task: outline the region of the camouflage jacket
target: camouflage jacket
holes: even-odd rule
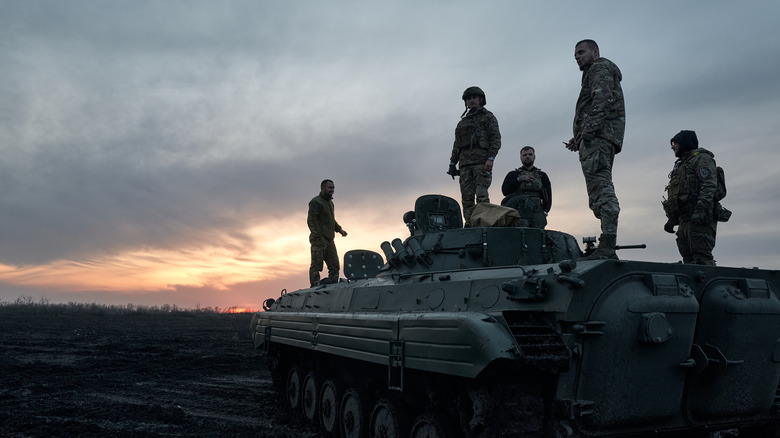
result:
[[[450,160],[451,163],[458,163],[462,166],[485,163],[489,157],[495,157],[501,146],[501,137],[497,120],[493,113],[483,107],[476,110],[470,111],[458,123],[455,133],[455,139]]]
[[[521,167],[512,171],[507,174],[502,185],[502,192],[505,196],[518,195],[539,198],[543,211],[549,212],[551,207],[552,197],[551,183],[546,173],[535,167],[530,170]],[[525,182],[520,182],[516,179],[522,175],[531,175],[531,181]]]
[[[320,194],[312,199],[309,204],[307,223],[310,231],[310,236],[314,238],[324,238],[330,241],[334,239],[336,232],[340,232],[343,228],[335,221],[334,203]]]
[[[573,128],[574,139],[577,144],[583,139],[587,141],[597,138],[602,138],[612,143],[615,147],[615,152],[619,153],[622,148],[623,139],[625,130],[625,107],[623,93],[621,85],[622,75],[617,65],[605,58],[599,58],[585,68],[583,72],[581,90],[576,106]]]
[[[715,206],[715,194],[717,187],[717,168],[713,153],[703,148],[698,148],[691,151],[676,161],[673,169],[669,175],[670,181],[666,187],[667,197],[663,204],[665,211],[670,219],[684,218],[691,215],[696,207],[711,211]]]

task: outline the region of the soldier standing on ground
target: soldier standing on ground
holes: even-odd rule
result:
[[[579,158],[586,183],[590,208],[601,223],[601,234],[598,247],[587,259],[616,258],[615,250],[617,235],[618,218],[620,210],[612,179],[612,170],[615,154],[621,152],[625,128],[625,106],[621,85],[622,75],[618,67],[608,59],[600,57],[598,45],[592,40],[582,40],[575,45],[575,59],[582,73],[581,91],[577,101],[573,129],[574,138],[564,143],[569,150],[579,152]]]
[[[456,127],[455,136],[448,172],[453,178],[459,174],[463,210],[466,226],[470,226],[470,220],[471,214],[477,202],[490,202],[488,193],[488,189],[492,181],[492,171],[495,157],[501,146],[501,137],[497,120],[493,113],[484,108],[486,104],[486,98],[484,92],[478,87],[469,87],[464,92],[462,96],[467,109]],[[460,168],[455,168],[458,163]]]
[[[668,219],[663,230],[674,234],[674,226],[679,225],[676,235],[677,246],[684,263],[715,265],[712,253],[716,238],[717,219],[714,215],[717,202],[715,195],[718,188],[717,169],[713,153],[698,146],[698,140],[695,131],[683,130],[671,139],[671,147],[677,159],[669,176],[670,180],[666,188],[668,198],[662,203]]]
[[[509,172],[506,176],[502,185],[502,192],[505,196],[501,203],[502,206],[509,206],[518,209],[525,223],[520,225],[540,228],[544,228],[547,222],[545,216],[550,211],[552,200],[552,193],[551,184],[547,174],[535,166],[535,149],[530,146],[525,146],[520,150],[522,167]]]
[[[322,180],[320,193],[309,202],[308,216],[307,221],[310,232],[309,238],[311,246],[311,263],[309,271],[311,287],[317,286],[320,282],[320,273],[323,269],[323,262],[327,265],[328,271],[327,280],[333,283],[338,282],[339,277],[340,265],[337,251],[334,241],[336,231],[343,236],[347,236],[347,232],[335,221],[334,206],[332,199],[336,187],[331,179]]]

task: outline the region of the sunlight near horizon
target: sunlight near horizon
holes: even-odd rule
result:
[[[54,293],[63,292],[101,291],[117,293],[174,291],[178,287],[203,288],[225,292],[224,305],[251,306],[254,300],[237,300],[239,292],[231,289],[245,283],[263,283],[256,294],[276,298],[277,289],[285,288],[289,291],[308,286],[309,245],[305,208],[297,214],[281,219],[267,220],[243,232],[251,242],[234,242],[227,238],[219,247],[189,248],[174,251],[149,248],[133,250],[118,254],[85,260],[58,260],[45,265],[19,267],[0,265],[0,281],[19,286],[43,288]],[[357,204],[338,209],[337,218],[350,235],[346,237],[336,236],[336,243],[341,261],[347,251],[357,249],[375,251],[384,257],[380,248],[381,242],[398,238],[405,239],[410,235],[399,217],[384,210],[372,210],[363,205]],[[620,241],[624,244],[649,243],[647,250],[628,253],[632,258],[650,261],[675,262],[677,258],[673,235],[658,234],[660,219],[643,210],[629,209],[623,217]],[[574,197],[573,189],[559,191],[559,196],[549,217],[548,229],[560,230],[573,235],[581,246],[582,236],[598,234],[598,222],[586,208],[585,201]],[[722,234],[716,254],[724,263],[728,261],[730,251],[726,243],[730,234],[737,239],[744,229],[735,225]],[[400,206],[391,206],[392,211],[401,211]],[[652,241],[639,241],[652,236]]]
[[[58,260],[44,265],[19,267],[0,265],[0,280],[13,285],[43,287],[54,292],[75,291],[149,291],[170,290],[177,286],[207,286],[219,290],[225,290],[238,283],[265,281],[299,275],[304,276],[309,264],[309,251],[308,232],[304,213],[291,219],[269,221],[246,231],[252,239],[253,245],[250,249],[227,245],[218,247],[190,248],[173,251],[150,248],[84,260]],[[349,233],[347,237],[338,236],[336,241],[340,258],[348,251],[354,249],[366,249],[379,252],[379,245],[384,240],[401,237],[402,226],[377,223],[372,220],[358,222],[346,221],[345,226]]]
[[[175,251],[152,248],[134,249],[122,253],[83,260],[58,260],[44,265],[19,267],[0,265],[0,280],[15,285],[41,287],[54,292],[77,291],[152,291],[171,290],[178,286],[209,287],[218,290],[225,290],[239,283],[268,281],[285,278],[305,277],[309,262],[308,230],[306,224],[306,212],[304,208],[300,213],[290,217],[268,220],[245,231],[252,243],[226,241],[219,247],[183,248]],[[340,260],[347,251],[357,249],[370,250],[381,254],[380,243],[398,238],[405,239],[410,235],[400,219],[401,213],[396,217],[385,210],[371,210],[359,204],[338,209],[337,219],[349,233],[347,237],[335,236]],[[560,205],[550,217],[550,229],[579,230],[585,221],[572,219],[577,216]],[[395,205],[389,208],[401,212],[403,206]]]

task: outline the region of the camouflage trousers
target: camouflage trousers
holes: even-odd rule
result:
[[[313,287],[319,284],[320,280],[320,273],[323,269],[323,262],[327,265],[328,271],[328,279],[334,283],[338,282],[340,267],[338,255],[334,241],[323,238],[316,238],[310,235],[309,239],[311,244],[311,263],[309,271],[310,285]]]
[[[712,253],[715,245],[717,222],[714,221],[704,225],[693,224],[690,220],[683,220],[680,224],[676,233],[676,242],[684,263],[689,264],[716,265]]]
[[[607,140],[597,138],[591,141],[582,140],[579,151],[579,158],[586,184],[589,201],[589,206],[596,218],[600,219],[602,234],[616,235],[620,208],[612,180],[612,169],[615,153],[615,147]]]
[[[492,173],[485,170],[484,163],[462,166],[459,169],[460,173],[459,180],[462,199],[463,213],[466,224],[470,224],[470,218],[476,203],[486,202],[490,202],[488,193],[488,189],[492,181]]]

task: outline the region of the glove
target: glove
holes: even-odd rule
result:
[[[667,231],[665,232],[673,234],[675,233],[674,226],[677,224],[674,224],[672,220],[667,220],[667,221],[664,226],[664,231]]]
[[[456,168],[456,164],[454,163],[450,163],[448,171],[446,173],[451,176],[454,181],[455,176],[457,176],[460,174],[458,169]]]
[[[705,208],[700,204],[698,204],[695,209],[691,217],[691,222],[697,225],[705,225],[712,222],[712,208]]]

